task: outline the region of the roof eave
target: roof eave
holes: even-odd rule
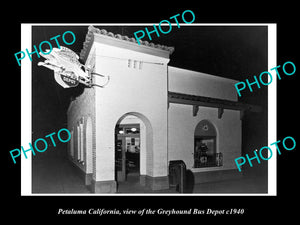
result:
[[[141,45],[140,46],[134,38],[128,38],[127,36],[123,36],[119,34],[114,35],[114,34],[103,29],[94,28],[93,26],[90,26],[84,43],[83,48],[80,54],[80,58],[84,63],[87,59],[93,43],[94,42],[102,43],[114,46],[131,50],[165,58],[169,59],[170,55],[174,52],[174,47],[170,47],[162,45],[150,43],[146,41],[140,41]]]

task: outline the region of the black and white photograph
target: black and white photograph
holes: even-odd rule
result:
[[[119,3],[112,7],[92,2],[71,3],[55,5],[52,1],[47,7],[39,5],[35,11],[20,7],[4,19],[3,46],[8,56],[4,59],[3,88],[3,119],[6,123],[4,142],[5,164],[3,184],[7,196],[3,214],[10,219],[20,217],[31,223],[36,221],[71,222],[71,220],[102,223],[119,219],[125,223],[133,223],[136,219],[145,222],[183,218],[194,223],[217,223],[216,218],[223,222],[261,222],[296,217],[298,208],[291,204],[296,201],[298,161],[296,146],[297,137],[297,80],[296,33],[295,15],[292,11],[293,6],[283,2],[278,11],[252,3],[223,7],[215,3],[213,7],[189,7],[184,4],[175,3],[166,7],[152,3],[132,2],[123,7]]]
[[[159,29],[152,26],[152,34],[149,26],[111,25],[62,26],[46,25],[32,26],[32,43],[41,43],[45,40],[57,39],[59,46],[53,41],[40,44],[40,57],[32,56],[32,143],[43,151],[32,158],[32,193],[43,193],[148,194],[203,194],[268,193],[268,161],[257,158],[240,166],[234,159],[248,155],[254,157],[253,150],[267,145],[268,131],[268,87],[258,83],[251,84],[252,91],[240,89],[240,98],[235,85],[244,79],[241,75],[247,74],[251,82],[255,81],[251,75],[266,71],[268,67],[268,26],[260,25],[231,26],[189,25],[184,23],[179,26],[161,26],[162,30],[172,30],[168,35],[159,34]],[[43,141],[34,142],[62,128],[67,128],[71,139],[66,143],[59,143],[54,146],[49,137],[44,139],[49,144],[47,150]],[[144,30],[148,28],[149,41],[145,38],[137,42],[133,35],[138,30]],[[53,140],[58,138],[53,134]]]

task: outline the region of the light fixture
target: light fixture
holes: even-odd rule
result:
[[[137,130],[138,129],[134,127],[132,128],[131,129],[132,132],[136,132]]]
[[[124,134],[124,131],[123,130],[119,130],[119,134]]]

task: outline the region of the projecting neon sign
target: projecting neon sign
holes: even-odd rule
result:
[[[39,62],[38,65],[46,67],[54,71],[54,77],[57,83],[61,85],[64,88],[76,87],[80,83],[81,83],[89,87],[96,86],[100,87],[104,87],[108,84],[109,80],[109,76],[105,76],[91,71],[91,69],[84,65],[79,62],[79,57],[76,53],[69,49],[65,47],[61,46],[61,49],[55,48],[49,53],[47,52],[51,50],[46,51],[47,55],[42,55],[46,60],[43,62]],[[101,76],[106,78],[106,82],[102,85],[92,83],[91,78],[92,74],[93,75]]]
[[[46,59],[44,62],[39,62],[37,66],[43,66],[48,68],[54,71],[54,77],[57,83],[64,88],[68,88],[75,87],[80,83],[81,83],[89,87],[96,86],[104,88],[108,84],[110,77],[93,72],[92,69],[84,65],[79,62],[79,56],[74,52],[68,48],[60,45],[58,39],[60,35],[50,38],[50,40],[55,40],[58,48],[52,46],[52,44],[48,41],[44,41],[39,44],[40,53],[35,45],[33,45],[34,51],[30,53],[27,48],[26,51],[28,56],[31,62],[32,60],[32,55],[36,54],[39,59],[41,56]],[[75,42],[76,38],[75,34],[71,31],[66,31],[62,36],[63,42],[67,45],[71,45]],[[92,75],[96,75],[104,78],[107,80],[101,85],[92,83]],[[20,61],[26,57],[26,54],[22,51],[21,51],[14,54],[19,66],[21,66]],[[71,34],[73,39],[71,42],[67,42],[65,38],[66,34]],[[42,47],[45,43],[50,47],[43,52]],[[18,57],[20,53],[20,58]]]

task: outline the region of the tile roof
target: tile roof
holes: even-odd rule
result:
[[[87,53],[89,50],[90,43],[92,40],[92,36],[94,33],[108,36],[114,38],[130,42],[136,43],[137,46],[138,44],[135,38],[134,37],[130,38],[128,36],[124,36],[119,34],[115,34],[111,32],[109,32],[104,29],[95,28],[94,26],[90,25],[88,28],[88,32],[86,35],[85,41],[83,44],[83,48],[80,53],[80,57],[81,59],[85,58]],[[151,43],[147,42],[149,41],[144,41],[140,40],[139,41],[141,44],[142,45],[150,47],[155,49],[159,49],[167,51],[171,54],[173,53],[175,49],[174,47],[170,47],[163,45]]]

